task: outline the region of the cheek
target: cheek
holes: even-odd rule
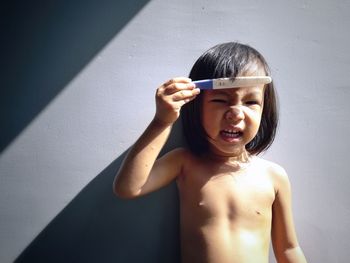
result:
[[[214,131],[219,127],[220,119],[219,115],[213,109],[207,108],[208,109],[203,109],[202,114],[202,124],[205,131],[209,134]]]
[[[204,129],[207,133],[212,129],[212,125],[213,119],[212,121],[212,116],[209,115],[211,114],[205,113],[203,111],[202,120],[202,124]]]
[[[260,122],[262,115],[262,111],[258,110],[260,111],[255,112],[252,114],[253,116],[254,121],[260,123]]]
[[[246,114],[250,117],[249,118],[250,125],[257,126],[256,128],[258,129],[259,128],[262,116],[262,110],[258,110],[256,111],[250,111],[249,114]]]

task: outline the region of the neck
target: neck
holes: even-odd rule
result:
[[[227,154],[223,153],[219,153],[215,151],[210,151],[207,155],[208,158],[218,163],[225,165],[233,166],[238,168],[242,168],[249,164],[252,158],[252,157],[244,148],[244,150],[238,153]]]

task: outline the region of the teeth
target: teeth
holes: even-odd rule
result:
[[[224,132],[238,134],[239,132],[240,131],[235,131],[230,129],[224,129]]]
[[[238,138],[241,134],[241,132],[240,131],[236,131],[231,129],[224,129],[223,132],[225,135],[225,136],[233,138]]]
[[[235,138],[237,138],[241,135],[238,133],[234,133],[224,132],[224,135],[228,137]]]

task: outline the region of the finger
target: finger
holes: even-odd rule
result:
[[[190,83],[192,80],[190,78],[184,77],[175,77],[177,78],[173,78],[165,82],[165,83],[161,86],[166,87],[174,83]]]
[[[183,100],[184,104],[185,104],[193,100],[198,96],[196,95],[193,96],[188,98],[187,98]]]
[[[164,92],[166,95],[170,95],[182,90],[193,90],[195,88],[195,84],[191,82],[189,83],[174,83],[164,88]]]
[[[178,110],[180,110],[182,107],[184,105],[195,99],[197,95],[193,95],[195,96],[189,97],[188,98],[178,101],[174,102],[174,108]]]
[[[194,96],[198,95],[200,92],[200,90],[199,89],[195,89],[191,90],[183,89],[185,90],[181,90],[175,93],[174,93],[172,97],[173,101],[179,101],[189,99],[193,97]]]

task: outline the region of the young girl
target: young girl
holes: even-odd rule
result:
[[[270,235],[272,239],[275,256],[278,262],[307,262],[297,240],[292,217],[290,184],[286,173],[281,167],[271,162],[261,159],[256,155],[269,148],[274,138],[278,119],[274,88],[272,83],[252,86],[206,91],[200,91],[192,81],[196,80],[229,77],[233,78],[243,76],[269,76],[269,68],[261,54],[251,47],[237,43],[224,43],[209,49],[195,63],[188,78],[182,77],[171,79],[159,87],[156,94],[156,114],[149,126],[129,151],[115,179],[114,190],[117,195],[124,198],[134,198],[154,191],[176,180],[179,192],[180,203],[181,248],[182,262],[195,263],[216,262],[221,263],[232,262],[243,263],[254,262],[259,263],[268,262]],[[180,115],[181,110],[184,130],[189,149],[178,148],[155,160],[166,141],[174,123]]]

